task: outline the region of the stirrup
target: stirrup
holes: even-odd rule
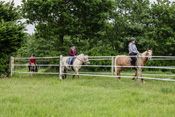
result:
[[[71,66],[68,66],[68,69],[71,70]]]

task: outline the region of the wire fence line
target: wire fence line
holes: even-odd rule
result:
[[[137,57],[135,56],[125,56],[121,55],[117,55],[115,56],[88,56],[88,58],[106,58],[117,57]],[[168,58],[175,59],[175,56],[141,56],[140,54],[140,57],[146,57],[159,58]],[[55,56],[53,57],[34,57],[37,59],[41,59],[44,58],[42,59],[49,58],[60,58],[60,56]],[[18,57],[14,57],[15,60],[22,59],[30,59],[30,57],[26,57],[22,58]],[[65,57],[71,57],[69,56],[62,56]],[[108,59],[106,60],[110,60],[112,59]],[[77,57],[77,56],[76,55],[76,57]],[[95,59],[95,60],[96,60],[97,59]],[[99,59],[99,60],[100,60],[101,59]]]
[[[135,56],[131,56],[121,55],[117,55],[115,56],[88,56],[88,58],[105,58],[118,57],[137,57]],[[146,57],[159,58],[174,58],[175,60],[175,56],[144,56],[140,55],[139,57]],[[66,57],[70,57],[68,56],[66,56]],[[64,57],[65,57],[65,56],[64,56]]]
[[[59,56],[56,56],[52,57],[35,57],[35,59],[43,59],[54,58],[58,58],[59,60]],[[22,58],[14,57],[14,60],[18,60],[22,59],[20,60],[25,59],[30,59],[32,57],[26,57]]]
[[[97,77],[95,76],[106,77],[115,77],[116,79],[116,76],[106,75],[99,75],[85,74],[73,74],[65,73],[61,73],[63,74],[70,75],[74,75],[87,76],[93,76]],[[141,80],[141,78],[148,79],[157,80],[170,81],[175,81],[174,79],[167,78],[165,79],[161,78],[157,78],[143,77],[139,77]],[[126,78],[132,78],[129,76],[121,76],[119,77]]]
[[[37,66],[61,66],[58,64],[37,64]],[[14,66],[29,66],[29,64],[14,64]]]
[[[59,76],[59,73],[49,72],[26,72],[14,71],[14,72],[18,73],[31,74],[58,74]]]
[[[48,72],[25,72],[15,71],[13,72],[20,73],[28,73],[41,74],[58,74],[60,73]],[[110,74],[111,76],[111,73],[109,72],[78,72],[81,74],[89,73],[92,74]],[[143,74],[141,75],[145,75],[158,76],[175,76],[175,75],[161,74]],[[136,74],[134,73],[122,73],[120,74],[125,74],[129,76],[132,76]],[[69,72],[64,74],[70,74],[68,75],[73,74],[76,72]],[[115,75],[115,77],[116,77],[116,76]]]
[[[68,66],[72,66],[76,67],[74,66],[85,67],[114,67],[118,68],[122,67],[127,68],[149,68],[164,69],[175,69],[175,66],[168,67],[166,66],[119,66],[105,65],[70,65]],[[39,64],[36,66],[61,66],[58,64]],[[14,64],[14,66],[27,66],[30,64]],[[68,67],[66,65],[62,65],[64,67]]]
[[[78,72],[83,74],[85,73],[96,74],[111,74],[111,72]],[[149,75],[154,76],[175,76],[175,73],[174,75],[162,74],[143,74],[141,75],[151,76]],[[136,74],[134,73],[120,73],[122,74],[126,75],[124,74],[131,76]],[[73,73],[75,72],[70,72]]]
[[[15,60],[19,62],[20,61],[25,61],[29,62],[29,60],[23,59],[19,59]],[[48,60],[37,60],[38,63],[38,61],[41,62],[51,62]]]
[[[111,59],[88,59],[91,60],[110,60],[111,62]]]

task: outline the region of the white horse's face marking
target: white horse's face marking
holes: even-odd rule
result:
[[[90,63],[87,55],[85,55],[84,58],[84,63],[88,65],[90,65]]]
[[[152,60],[152,50],[147,50],[147,52],[148,60]]]

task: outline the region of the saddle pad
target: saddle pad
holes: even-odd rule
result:
[[[70,56],[66,61],[67,64],[69,64],[70,58]],[[71,62],[71,66],[74,62],[75,60],[75,57],[74,57]]]

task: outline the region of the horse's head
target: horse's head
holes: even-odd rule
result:
[[[145,56],[147,56],[148,60],[152,60],[152,48],[151,50],[149,49],[148,48]]]
[[[78,56],[79,60],[80,58],[82,62],[87,65],[90,65],[89,58],[88,60],[88,55],[81,54]]]
[[[84,63],[88,65],[90,65],[89,58],[88,60],[88,55],[84,55]]]

